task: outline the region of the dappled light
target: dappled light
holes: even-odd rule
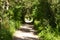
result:
[[[15,37],[15,39],[13,40],[39,40],[37,38],[25,37],[21,38]]]
[[[32,23],[33,22],[33,18],[29,19],[31,18],[25,18],[25,22],[28,23]]]
[[[60,40],[60,0],[0,0],[0,40]]]
[[[38,36],[34,34],[35,30],[33,29],[33,25],[26,24],[28,25],[25,24],[23,25],[22,26],[22,27],[15,32],[14,35],[14,40],[16,39],[17,40],[38,40]]]

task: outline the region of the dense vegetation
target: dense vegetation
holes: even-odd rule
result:
[[[0,0],[0,40],[12,40],[13,36],[13,34],[15,31],[15,30],[19,28],[21,24],[22,24],[26,21],[24,21],[25,17],[27,18],[31,18],[29,19],[33,18],[33,22],[32,22],[34,25],[34,27],[37,32],[37,34],[41,40],[60,40],[60,0]],[[7,39],[7,37],[8,37],[8,38]]]

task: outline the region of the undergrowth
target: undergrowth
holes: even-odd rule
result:
[[[57,30],[60,30],[56,27],[57,28],[53,28],[49,25],[44,26],[40,25],[40,22],[39,21],[35,21],[34,25],[36,26],[34,27],[37,32],[37,34],[40,40],[60,40],[60,32]]]

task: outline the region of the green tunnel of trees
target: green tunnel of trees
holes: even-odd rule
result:
[[[0,0],[0,40],[12,40],[13,36],[12,36],[16,29],[18,29],[24,22],[25,24],[25,20],[24,20],[26,16],[27,19],[27,17],[31,19],[32,17],[33,19],[32,25],[33,24],[34,25],[34,29],[37,31],[37,35],[40,36],[38,37],[42,39],[40,40],[60,40],[60,0]],[[7,37],[8,37],[8,38],[7,39]]]

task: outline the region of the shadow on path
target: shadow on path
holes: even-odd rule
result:
[[[13,40],[39,40],[36,38],[28,37],[22,38],[15,37],[15,39]]]
[[[38,40],[38,36],[34,33],[37,32],[33,29],[34,25],[30,24],[23,24],[20,29],[16,30],[16,31],[13,36],[14,36],[13,39],[14,40]]]

